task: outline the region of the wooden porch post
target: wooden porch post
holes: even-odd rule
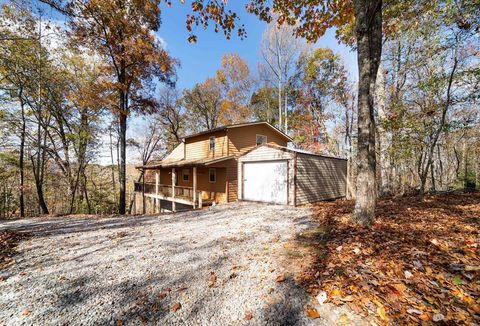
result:
[[[142,214],[146,214],[145,199],[145,170],[143,170],[142,173]]]
[[[176,212],[175,194],[175,187],[176,173],[175,168],[172,168],[172,212]]]
[[[196,208],[197,186],[197,167],[193,167],[193,206],[194,210]]]
[[[159,190],[159,171],[156,171],[155,174],[155,192],[156,196],[158,196]],[[159,200],[158,197],[154,199],[154,207],[155,213],[158,213]]]

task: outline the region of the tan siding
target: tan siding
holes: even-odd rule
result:
[[[292,152],[286,151],[280,149],[268,147],[264,146],[265,147],[259,147],[252,151],[239,158],[238,170],[238,184],[237,188],[238,194],[238,198],[242,198],[242,191],[243,182],[242,184],[243,174],[243,163],[248,162],[268,161],[283,160],[287,160],[288,164],[288,204],[294,205],[295,185],[294,178],[295,172],[294,159],[293,161],[294,155]]]
[[[296,196],[296,204],[304,204],[324,200],[345,197],[346,187],[346,179],[347,161],[338,159],[328,158],[298,153],[297,155]]]
[[[218,132],[201,135],[191,138],[186,139],[186,159],[194,159],[211,158],[218,157],[227,156],[227,149],[228,151],[226,132],[224,131],[220,131]],[[216,136],[216,142],[215,151],[209,151],[209,140],[211,136]]]
[[[184,159],[185,157],[185,144],[182,142],[176,146],[164,159],[165,160],[177,160]]]
[[[239,156],[250,150],[256,146],[256,135],[259,134],[267,136],[267,143],[274,144],[282,146],[287,146],[288,142],[286,138],[282,136],[277,132],[267,125],[262,124],[260,125],[256,125],[233,128],[229,129],[227,133],[228,137],[228,145],[229,155],[235,155]]]
[[[236,201],[238,198],[237,190],[238,188],[238,182],[237,167],[238,163],[237,160],[232,160],[228,162],[226,170],[227,183],[228,189],[228,199],[227,197],[228,202]]]

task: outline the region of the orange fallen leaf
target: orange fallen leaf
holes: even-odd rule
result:
[[[280,283],[285,281],[286,279],[285,274],[283,273],[279,275],[276,278],[276,282]]]
[[[340,292],[339,289],[336,288],[334,289],[330,292],[330,297],[340,296]]]
[[[248,311],[247,311],[245,315],[245,319],[247,320],[251,320],[253,317],[253,316],[252,312]]]
[[[401,294],[403,294],[406,289],[406,286],[402,283],[397,283],[390,285],[397,291]]]
[[[181,304],[178,302],[174,304],[173,304],[171,308],[172,311],[175,312],[181,308]]]
[[[123,321],[121,320],[116,320],[116,324],[115,322],[116,326],[122,326],[123,325]]]
[[[313,307],[309,306],[307,306],[306,310],[305,310],[308,317],[313,318],[311,319],[316,319],[320,317],[320,315],[317,310]]]

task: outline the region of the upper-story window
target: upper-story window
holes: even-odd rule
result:
[[[215,151],[215,136],[211,136],[209,139],[209,150],[211,151]]]
[[[267,136],[258,134],[256,136],[256,145],[260,145],[268,143],[267,142]]]

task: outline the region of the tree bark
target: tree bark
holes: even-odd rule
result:
[[[119,214],[125,214],[126,210],[126,137],[127,119],[127,115],[122,112],[119,117],[120,129],[119,135],[120,147],[120,152],[119,181],[120,184],[119,189],[120,189],[119,194]]]
[[[22,93],[23,89],[20,89],[19,97],[21,109],[21,113],[22,123],[20,139],[19,167],[20,171],[20,192],[19,196],[20,212],[20,217],[25,217],[24,189],[24,159],[25,139],[26,125],[24,105],[23,97]]]
[[[355,222],[364,225],[370,225],[374,217],[376,201],[376,164],[375,141],[374,98],[374,93],[378,67],[380,62],[382,47],[382,0],[354,0],[355,10],[358,65],[359,72],[358,93],[358,151],[357,158],[358,166],[356,200],[356,204],[353,218]]]

